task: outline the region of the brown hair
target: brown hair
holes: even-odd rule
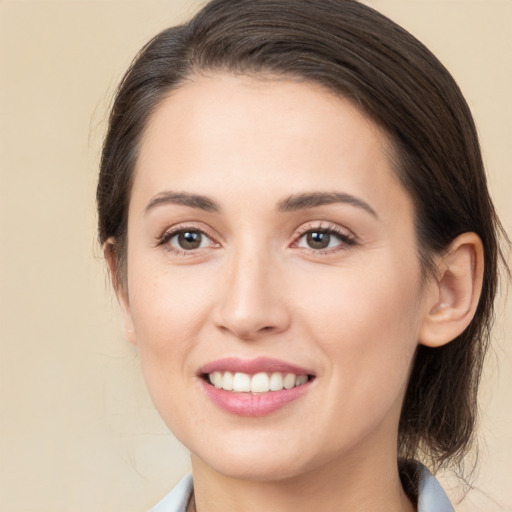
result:
[[[475,425],[477,391],[483,360],[488,344],[498,272],[498,234],[502,230],[489,197],[477,135],[470,111],[455,81],[435,56],[410,34],[376,11],[353,0],[212,0],[189,23],[163,31],[143,48],[122,80],[112,110],[102,155],[97,197],[99,216],[99,237],[101,244],[113,237],[113,248],[121,274],[125,268],[127,216],[131,184],[141,138],[150,115],[170,91],[184,84],[192,74],[222,71],[239,74],[284,76],[320,84],[350,100],[387,132],[394,146],[394,162],[397,175],[415,203],[418,250],[425,272],[432,270],[432,255],[441,253],[462,232],[476,232],[483,241],[485,262],[483,289],[475,316],[466,330],[452,342],[440,348],[419,347],[406,394],[399,427],[399,457],[429,461],[433,466],[460,461],[471,445]]]

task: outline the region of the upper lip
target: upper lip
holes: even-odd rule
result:
[[[200,374],[208,374],[217,371],[223,372],[228,371],[234,373],[240,372],[241,373],[254,374],[263,372],[274,373],[272,372],[292,373],[296,375],[314,375],[313,372],[297,365],[273,358],[262,357],[251,359],[243,359],[235,357],[229,357],[216,360],[205,364],[199,371]]]

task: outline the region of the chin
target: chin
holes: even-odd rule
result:
[[[261,439],[257,442],[250,443],[232,439],[236,436],[230,436],[230,440],[223,443],[212,441],[209,447],[202,446],[191,452],[193,462],[201,465],[205,464],[216,472],[228,477],[241,480],[265,482],[286,480],[304,474],[323,462],[313,452],[311,458],[304,449],[304,443],[284,443],[282,439],[277,442],[265,442]]]
[[[275,459],[269,459],[261,456],[250,457],[243,456],[233,457],[224,457],[222,460],[216,459],[210,466],[214,471],[230,478],[241,480],[260,482],[280,481],[290,479],[304,473],[305,469],[295,462],[286,461]],[[208,464],[208,461],[203,461]]]

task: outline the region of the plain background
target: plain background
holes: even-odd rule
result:
[[[98,160],[109,102],[119,78],[139,48],[158,31],[187,18],[199,7],[200,1],[49,1],[0,1],[0,415],[0,510],[10,511],[136,512],[146,510],[166,493],[188,469],[188,453],[170,435],[150,403],[142,381],[135,351],[122,338],[117,306],[106,279],[104,265],[95,240],[95,188]],[[508,232],[512,234],[512,56],[512,0],[366,0],[370,4],[407,28],[433,50],[457,79],[473,111],[479,129],[493,197]],[[512,511],[512,317],[510,303],[499,312],[494,346],[486,367],[482,392],[480,468],[473,490],[456,511]],[[455,500],[459,492],[448,475],[442,479]]]

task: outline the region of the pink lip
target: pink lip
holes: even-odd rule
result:
[[[241,393],[232,392],[217,388],[203,380],[201,382],[204,390],[213,403],[225,411],[235,415],[254,417],[267,415],[280,409],[287,404],[299,398],[309,390],[310,382],[300,386],[287,390],[275,391],[261,394]]]
[[[212,385],[203,377],[207,374],[217,371],[243,372],[251,375],[261,372],[271,372],[293,373],[297,375],[308,375],[313,376],[312,372],[298,366],[274,359],[268,358],[260,358],[249,360],[244,360],[236,358],[226,358],[209,363],[201,368],[199,381],[206,394],[216,406],[229,413],[240,416],[253,417],[263,416],[279,410],[287,404],[299,398],[309,390],[312,383],[311,378],[306,384],[290,389],[257,394],[234,392],[219,389]]]
[[[313,375],[313,372],[299,366],[275,359],[263,357],[252,359],[226,358],[211,362],[202,367],[199,371],[200,374],[207,374],[216,371],[224,372],[229,371],[233,373],[240,372],[252,375],[261,372],[266,372],[270,373],[274,372],[291,373],[298,375],[305,375],[303,374]]]

